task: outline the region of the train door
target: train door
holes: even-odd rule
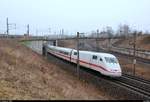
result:
[[[71,58],[71,62],[76,63],[77,63],[77,51],[73,50],[72,53]]]
[[[72,62],[71,57],[72,57],[73,49],[72,49],[69,56],[70,56],[70,62]]]
[[[45,56],[46,54],[46,49],[44,45],[42,47],[42,55]]]
[[[96,55],[92,55],[91,58],[90,64],[90,68],[95,69],[97,69],[98,61],[98,56]]]

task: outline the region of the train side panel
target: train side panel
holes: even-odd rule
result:
[[[90,59],[88,54],[86,54],[81,51],[79,53],[79,64],[82,66],[89,68],[90,67],[89,64],[89,59]],[[73,50],[71,56],[71,62],[76,63],[77,63],[77,51],[75,50]]]
[[[94,54],[93,54],[91,55],[90,56],[90,68],[99,72],[102,73],[104,69],[103,63],[100,63],[99,59],[100,57]]]
[[[71,62],[73,63],[77,63],[77,51],[75,50],[73,50],[71,54]]]
[[[84,53],[81,51],[80,54],[80,65],[85,67],[90,68],[90,63],[89,65],[90,60],[90,56],[88,54]]]
[[[100,57],[93,54],[91,54],[84,52],[80,51],[79,55],[80,53],[79,57],[80,56],[79,60],[80,59],[79,61],[81,66],[83,66],[97,71],[102,72],[106,71],[105,66],[102,61],[98,60],[100,59]],[[71,57],[71,62],[76,63],[77,63],[77,54],[73,54],[76,53],[76,50],[74,50]],[[93,55],[97,57],[96,59],[93,59]]]
[[[70,54],[71,50],[69,49],[62,49],[55,47],[48,47],[48,52],[56,56],[65,60],[71,61],[70,60]]]

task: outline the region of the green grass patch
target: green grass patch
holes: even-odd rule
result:
[[[27,46],[31,44],[31,41],[23,41],[21,42],[22,44]]]

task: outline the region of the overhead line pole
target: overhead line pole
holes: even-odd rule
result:
[[[99,50],[99,46],[98,41],[99,35],[98,37],[99,33],[99,30],[97,28],[97,34],[96,43],[96,47],[97,53]]]
[[[51,33],[51,28],[48,28],[48,31],[50,35]]]
[[[8,17],[7,17],[6,21],[7,31],[6,29],[7,35],[8,37],[9,33],[9,28]]]
[[[85,33],[81,33],[77,32],[77,75],[79,80],[80,76],[79,78],[80,72],[80,62],[79,64],[80,60],[80,56],[79,49],[80,44],[79,43],[79,39],[80,35],[78,34],[83,34]]]
[[[29,37],[29,23],[27,26],[27,34]]]
[[[79,60],[79,32],[77,32],[77,75],[79,79],[79,67],[80,69]]]
[[[7,38],[9,34],[9,30],[11,30],[12,28],[11,27],[13,24],[15,27],[15,28],[12,29],[17,29],[16,28],[16,24],[14,23],[9,23],[8,18],[7,16],[6,21],[6,30]],[[10,29],[10,28],[11,28],[11,29]]]
[[[134,49],[134,53],[133,57],[134,55],[133,59],[134,57],[133,62],[133,73],[135,76],[135,71],[136,59],[136,55],[135,57],[136,51],[136,32],[134,32],[134,44],[133,45]]]

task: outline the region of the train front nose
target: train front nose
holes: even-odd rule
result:
[[[110,76],[115,77],[120,77],[122,74],[121,70],[117,69],[112,70],[114,69],[112,69],[110,73]]]

